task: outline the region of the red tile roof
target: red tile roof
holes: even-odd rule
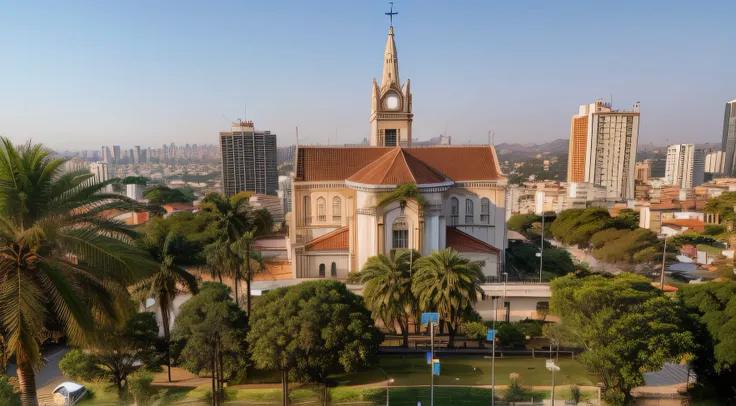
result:
[[[447,180],[445,176],[435,170],[420,160],[404,152],[404,149],[399,148],[395,148],[351,176],[347,180],[358,183],[380,185],[397,185],[405,183],[426,184],[442,183]]]
[[[459,252],[492,253],[497,254],[501,251],[499,249],[453,227],[448,227],[446,233],[446,246],[452,248]]]
[[[662,225],[673,225],[681,227],[686,227],[689,229],[699,232],[704,232],[705,224],[704,222],[698,219],[662,219]]]
[[[497,168],[495,153],[490,146],[444,146],[407,148],[375,147],[330,147],[300,146],[297,151],[296,181],[342,181],[353,176],[372,181],[378,180],[385,182],[408,179],[412,175],[418,182],[438,179],[438,175],[446,177],[454,181],[481,181],[498,180],[506,177]],[[366,170],[368,166],[372,166],[372,171]],[[381,159],[381,166],[377,161]],[[384,184],[397,184],[401,182]],[[393,167],[388,162],[393,162]]]
[[[321,236],[310,241],[305,244],[305,248],[311,251],[345,251],[349,249],[349,227],[344,227]]]

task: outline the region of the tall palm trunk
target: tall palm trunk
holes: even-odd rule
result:
[[[170,325],[169,302],[167,295],[159,295],[159,302],[161,310],[162,323],[167,350],[167,358],[166,362],[167,366],[168,382],[172,382],[171,375],[171,360]]]
[[[234,279],[235,283],[234,289],[235,295],[235,302],[239,309],[240,308],[239,295],[239,284],[240,268],[240,264],[236,264],[235,275]]]
[[[17,372],[19,385],[21,392],[21,401],[23,406],[38,406],[36,387],[35,374],[31,365],[28,361],[23,362],[19,362]]]

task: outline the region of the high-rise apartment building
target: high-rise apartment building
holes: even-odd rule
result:
[[[665,184],[679,186],[684,189],[688,189],[693,187],[693,174],[695,150],[694,144],[676,144],[668,147],[665,174]]]
[[[705,165],[704,172],[714,174],[724,174],[725,158],[725,153],[722,151],[715,151],[707,154],[705,158]]]
[[[233,124],[230,132],[220,132],[220,139],[223,185],[223,192],[228,197],[243,191],[250,191],[260,194],[268,194],[275,195],[278,189],[277,154],[277,148],[276,135],[268,131],[255,131],[252,120]]]
[[[102,161],[105,162],[111,162],[110,155],[110,151],[109,147],[105,146],[103,146],[101,147]]]
[[[722,150],[725,154],[724,176],[731,176],[736,168],[736,99],[726,103],[724,117],[722,143]]]
[[[606,187],[606,199],[634,199],[634,181],[640,117],[639,104],[635,104],[633,110],[629,111],[612,110],[611,105],[599,100],[594,103],[580,106],[578,114],[572,117],[568,162],[567,182],[584,182]]]
[[[693,164],[692,179],[692,186],[694,187],[702,185],[705,181],[705,162],[707,151],[703,149],[696,149],[694,152]]]
[[[109,175],[108,166],[108,162],[94,162],[89,165],[89,171],[95,176],[86,182],[90,185],[101,183],[106,181],[110,179]],[[112,186],[108,185],[100,192],[107,193],[112,192]]]
[[[140,164],[141,160],[141,150],[140,146],[135,146],[134,149],[134,156],[133,154],[135,164]]]
[[[113,163],[118,164],[120,161],[122,157],[121,156],[121,152],[120,147],[119,145],[115,145],[114,144],[112,153]]]

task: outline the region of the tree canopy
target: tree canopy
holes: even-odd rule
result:
[[[200,292],[182,305],[174,324],[173,339],[183,343],[178,359],[187,370],[194,373],[208,372],[213,374],[213,386],[217,387],[212,394],[221,393],[223,381],[235,379],[239,373],[244,372],[248,362],[246,335],[248,331],[248,320],[245,314],[235,303],[230,295],[230,288],[225,285],[214,282],[206,282],[201,286]]]
[[[147,199],[152,203],[162,205],[172,203],[185,203],[194,201],[196,198],[193,193],[191,188],[186,187],[176,188],[173,189],[162,185],[157,185],[145,191],[143,198]]]
[[[736,282],[731,281],[694,284],[683,287],[678,293],[681,302],[691,315],[689,329],[699,344],[692,362],[693,369],[698,377],[698,381],[707,386],[709,392],[715,392],[721,400],[732,399],[736,396],[736,299]]]
[[[577,245],[586,249],[592,235],[611,226],[611,217],[607,210],[602,208],[588,208],[586,209],[572,209],[561,212],[556,219],[550,226],[550,231],[553,237],[558,240],[567,245]]]
[[[332,373],[355,371],[363,367],[371,366],[375,361],[382,335],[376,327],[370,313],[366,308],[361,297],[349,291],[344,283],[336,281],[308,281],[295,286],[273,290],[260,297],[253,309],[248,336],[253,361],[256,368],[287,371],[292,380],[297,382],[327,384]]]
[[[599,376],[609,390],[607,398],[612,404],[627,404],[631,402],[631,389],[644,384],[643,372],[659,370],[666,361],[678,361],[687,352],[695,348],[692,334],[684,329],[683,307],[666,297],[643,276],[625,274],[607,277],[596,275],[581,278],[570,275],[552,281],[551,312],[560,317],[559,327],[566,340],[578,345],[586,350],[578,358],[588,371]]]

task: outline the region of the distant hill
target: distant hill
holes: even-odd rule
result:
[[[555,139],[557,140],[542,144],[537,144],[529,143],[525,144],[511,143],[503,143],[496,145],[496,150],[501,150],[506,149],[514,152],[531,153],[539,153],[543,152],[562,153],[568,151],[568,139]]]
[[[510,150],[517,153],[534,154],[545,152],[560,154],[568,152],[569,139],[557,139],[547,143],[540,144],[528,143],[524,144],[514,143],[502,143],[496,145],[497,151],[504,150]],[[653,145],[651,142],[646,144],[639,144],[637,150],[640,151],[650,151],[656,149],[662,151],[666,150],[666,145]],[[696,149],[712,149],[717,151],[721,149],[721,143],[710,142],[708,143],[696,144]]]

